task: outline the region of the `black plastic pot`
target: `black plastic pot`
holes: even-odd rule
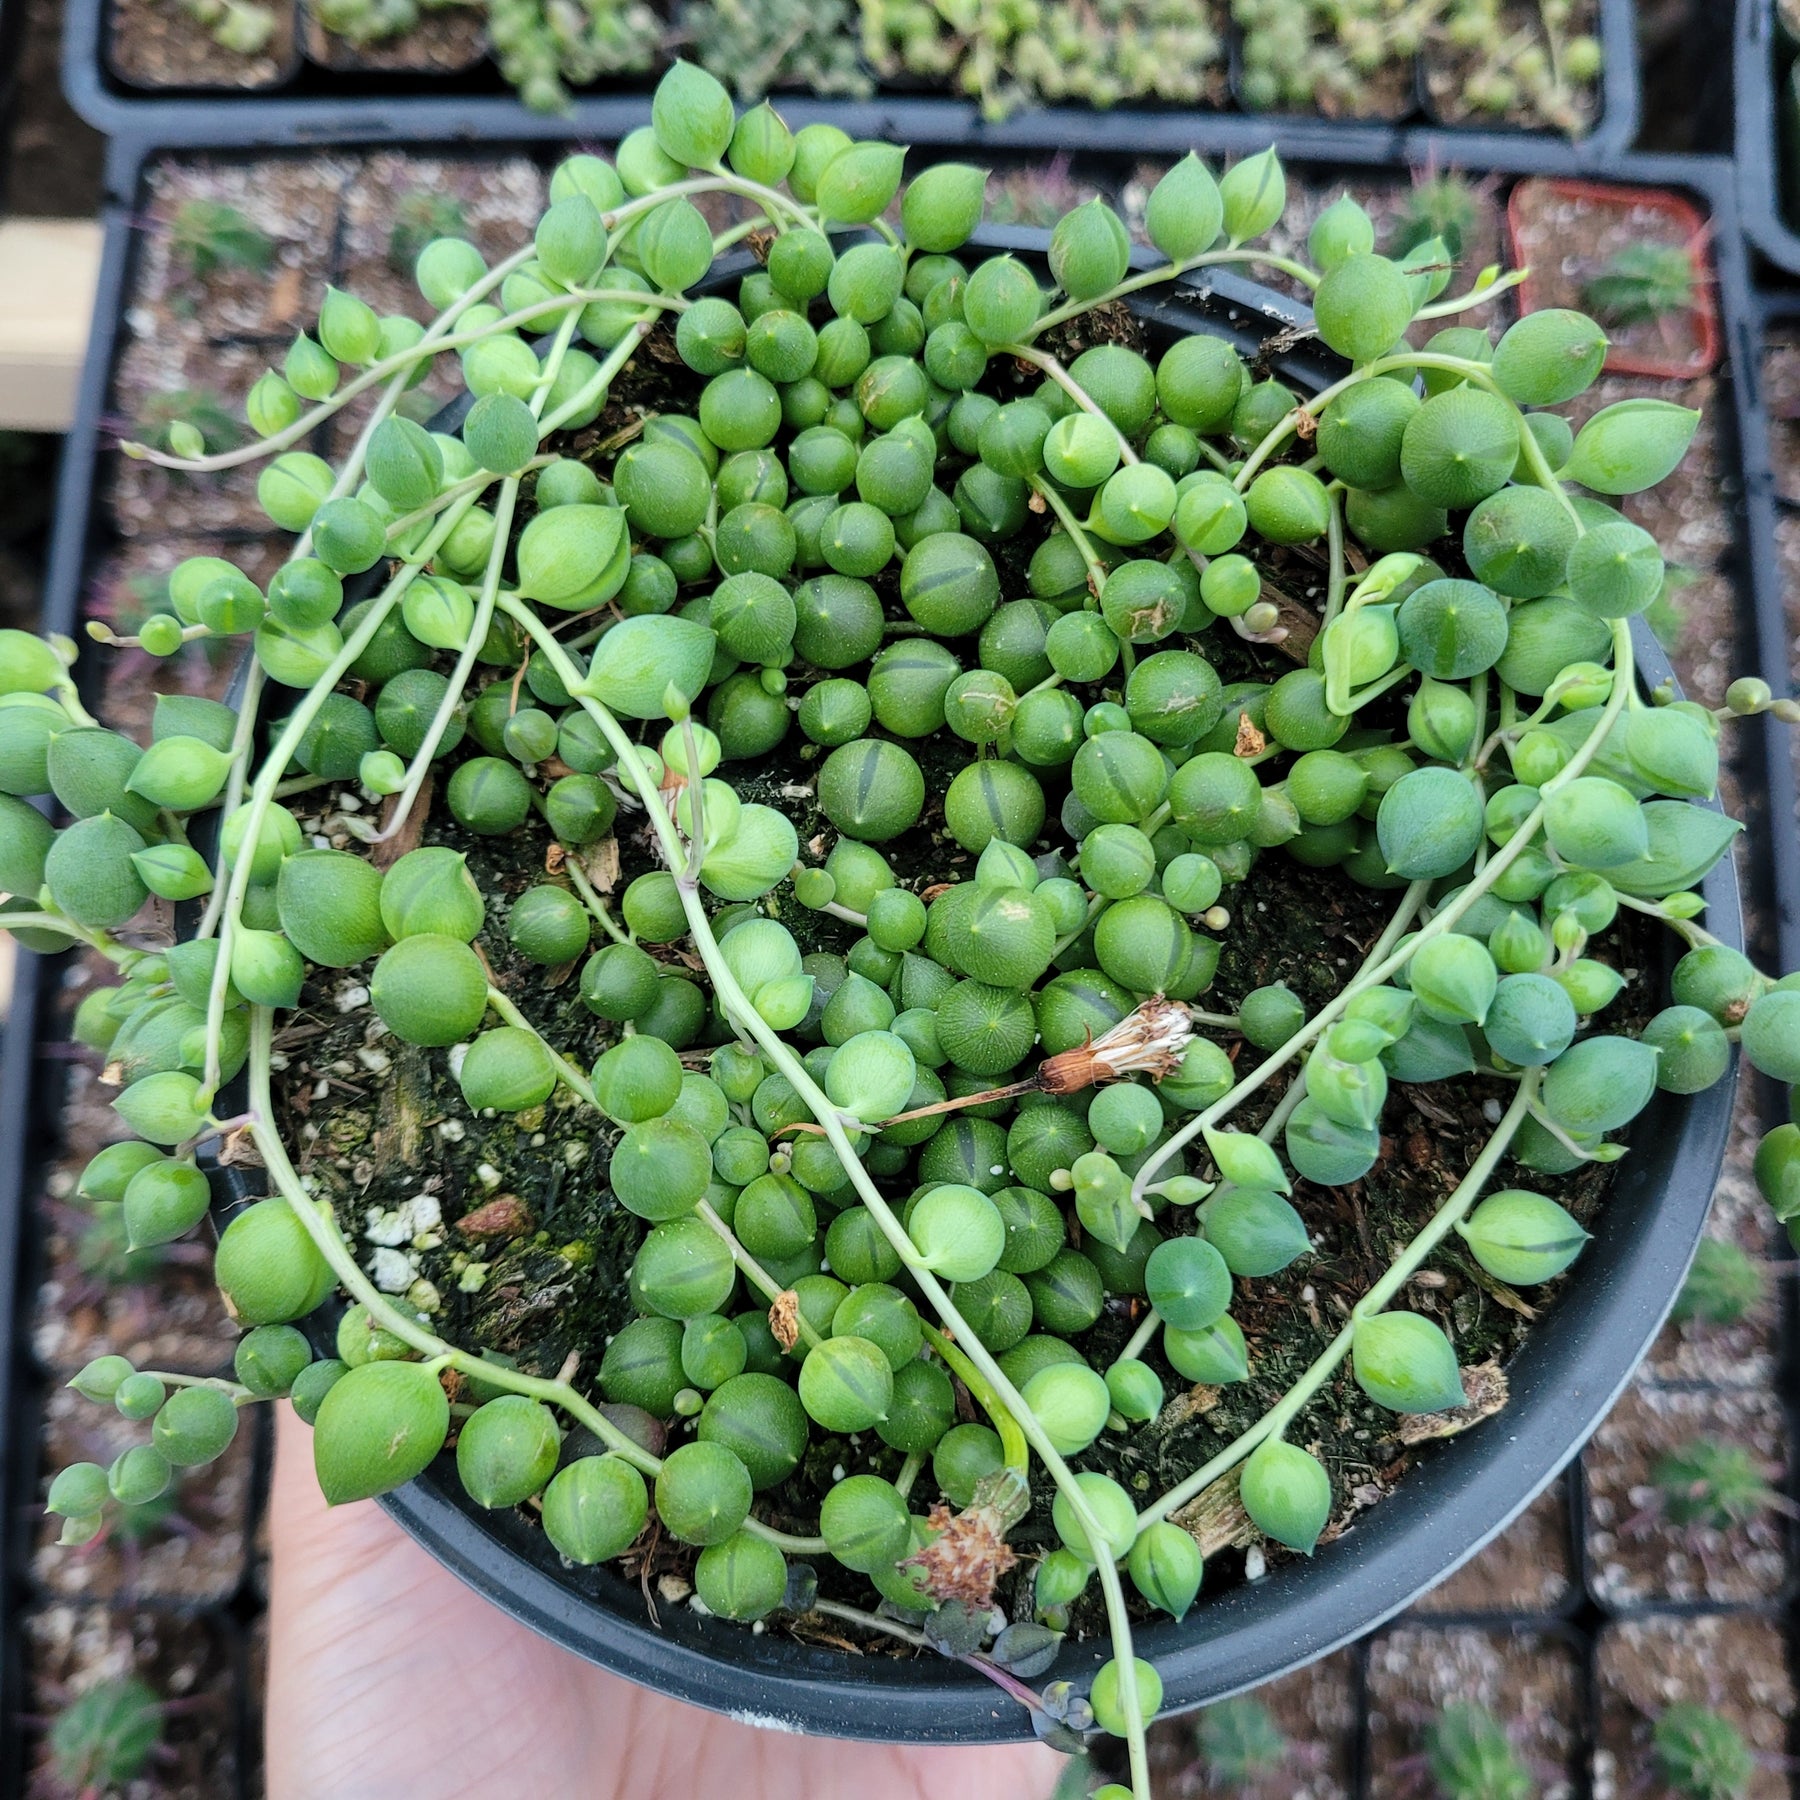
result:
[[[1685,1100],[1665,1096],[1641,1119],[1573,1285],[1508,1366],[1513,1398],[1502,1415],[1422,1458],[1395,1493],[1314,1558],[1202,1603],[1186,1620],[1142,1627],[1139,1650],[1159,1665],[1169,1710],[1194,1707],[1257,1684],[1368,1632],[1480,1550],[1555,1477],[1615,1401],[1673,1302],[1708,1208],[1728,1139],[1733,1083]],[[639,1586],[608,1569],[567,1569],[539,1530],[516,1512],[489,1513],[467,1500],[447,1452],[421,1478],[380,1503],[420,1544],[501,1610],[575,1654],[661,1692],[770,1727],[883,1741],[967,1744],[1030,1737],[1029,1716],[978,1674],[940,1658],[854,1657],[665,1605],[652,1625]],[[1202,322],[1254,360],[1272,335],[1311,322],[1304,309],[1236,277],[1214,274],[1129,302],[1155,342],[1165,345]],[[1317,391],[1344,368],[1314,340],[1272,356],[1269,369],[1302,390]],[[1727,863],[1706,882],[1709,929],[1739,942],[1737,882]],[[1086,1679],[1109,1653],[1105,1640],[1067,1644],[1049,1678]],[[252,1173],[216,1168],[215,1191],[225,1214],[267,1191]],[[1041,259],[1045,233],[986,231],[981,244]],[[1649,631],[1638,632],[1637,648],[1649,686],[1670,674]],[[722,260],[712,281],[727,288],[755,264],[742,255]],[[314,1325],[321,1347],[330,1344],[338,1309],[330,1305]],[[455,428],[465,401],[440,414],[439,428]]]
[[[820,99],[784,90],[775,99],[792,126],[830,119],[856,135],[900,143],[1178,157],[1192,147],[1252,152],[1276,140],[1285,153],[1477,167],[1542,154],[1538,169],[1606,167],[1636,140],[1640,113],[1640,85],[1633,0],[1598,0],[1598,28],[1605,54],[1600,110],[1592,129],[1574,143],[1553,131],[1507,126],[1443,125],[1414,103],[1400,121],[1361,121],[1173,107],[1037,107],[990,124],[971,100],[920,94],[897,83],[866,101]],[[66,0],[62,83],[71,104],[85,120],[112,135],[143,134],[153,141],[246,143],[544,137],[608,141],[649,120],[650,79],[620,79],[577,94],[569,116],[547,118],[526,111],[487,62],[464,74],[437,76],[388,72],[349,74],[301,59],[293,76],[271,89],[193,92],[143,89],[120,80],[108,61],[110,0]]]

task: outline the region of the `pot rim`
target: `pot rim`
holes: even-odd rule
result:
[[[1558,1476],[1612,1407],[1668,1315],[1695,1249],[1725,1153],[1737,1081],[1736,1049],[1728,1076],[1698,1096],[1663,1095],[1637,1122],[1573,1288],[1533,1330],[1506,1368],[1512,1396],[1502,1414],[1421,1453],[1400,1486],[1332,1543],[1174,1619],[1137,1626],[1136,1651],[1158,1665],[1168,1714],[1216,1702],[1323,1657],[1387,1621],[1479,1553]],[[447,1451],[420,1477],[377,1503],[418,1545],[508,1616],[582,1659],[653,1690],[763,1728],[869,1741],[972,1745],[1032,1739],[1030,1713],[982,1676],[944,1657],[853,1657],[664,1604],[652,1626],[638,1588],[606,1567],[566,1569],[540,1532],[514,1511],[483,1512],[462,1494]],[[1307,308],[1241,277],[1207,270],[1127,301],[1149,323],[1184,333],[1201,317],[1253,352],[1277,333],[1311,328]],[[1710,929],[1735,948],[1744,942],[1736,874],[1729,856],[1702,883]],[[1272,366],[1316,391],[1344,367],[1313,339],[1285,342]],[[1052,1676],[1082,1681],[1111,1655],[1107,1641],[1065,1642]],[[1044,258],[1050,235],[1030,228],[984,227],[972,243]],[[1653,688],[1673,673],[1648,626],[1632,626],[1642,683]],[[222,1202],[233,1210],[255,1196],[248,1171],[214,1168]],[[739,252],[714,264],[714,280],[731,280],[756,265]],[[1149,251],[1134,251],[1134,267],[1154,267]]]

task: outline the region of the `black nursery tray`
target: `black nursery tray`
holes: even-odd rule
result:
[[[1786,646],[1773,553],[1773,507],[1758,383],[1742,374],[1754,368],[1759,322],[1752,315],[1736,226],[1730,166],[1712,160],[1632,158],[1616,170],[1622,180],[1679,187],[1701,198],[1712,213],[1731,368],[1719,391],[1720,461],[1732,507],[1733,546],[1727,564],[1742,642],[1753,647],[1758,667],[1786,690]],[[1410,1616],[1324,1667],[1341,1683],[1355,1722],[1347,1729],[1349,1788],[1360,1797],[1381,1791],[1382,1742],[1371,1730],[1366,1706],[1411,1633],[1447,1646],[1456,1631],[1540,1637],[1576,1671],[1571,1769],[1606,1738],[1601,1697],[1607,1648],[1625,1624],[1594,1581],[1586,1543],[1588,1513],[1578,1472],[1567,1478],[1567,1525],[1548,1515],[1570,1544],[1570,1581],[1544,1611],[1497,1613],[1478,1604]],[[141,143],[115,145],[113,177],[120,203],[109,211],[96,324],[76,425],[68,441],[47,593],[46,624],[65,631],[75,624],[99,563],[118,543],[98,481],[110,442],[105,422],[123,341],[123,308],[142,241],[135,229],[146,193]],[[0,1258],[10,1281],[0,1284],[0,1305],[31,1294],[35,1278],[33,1210],[57,1099],[53,1082],[30,1091],[48,1017],[36,1004],[50,993],[58,965],[25,957],[0,1082],[0,1119],[33,1119],[41,1136],[28,1144],[20,1132],[0,1133]],[[7,1620],[3,1694],[8,1721],[17,1715],[24,1644],[16,1624],[44,1599],[30,1581],[23,1538],[37,1475],[34,1393],[42,1386],[20,1315],[9,1335],[10,1379],[0,1387],[0,1444],[9,1478],[8,1544],[0,1568],[11,1589],[0,1594],[0,1618]],[[1800,965],[1800,832],[1768,829],[1768,821],[1793,819],[1793,781],[1785,741],[1753,729],[1744,784],[1767,811],[1759,840],[1773,848],[1774,859],[1753,871],[1764,908],[1777,892],[1788,902],[1779,919],[1780,946],[1763,946],[1786,966]],[[1410,1591],[1403,1578],[1414,1547],[1400,1541],[1398,1505],[1381,1510],[1396,1515],[1384,1532],[1380,1512],[1357,1532],[1373,1579],[1388,1581],[1396,1605]],[[483,144],[481,158],[524,152],[549,160],[563,147],[560,139],[534,129],[528,143]],[[1492,165],[1501,176],[1542,168],[1534,145],[1518,140],[1514,157]],[[1777,1644],[1786,1617],[1767,1606],[1743,1615]],[[1386,156],[1359,157],[1340,150],[1327,160],[1339,170],[1360,162],[1365,178]],[[1333,1641],[1331,1620],[1320,1619],[1305,1648],[1322,1650]],[[1294,172],[1322,179],[1335,171],[1312,163],[1296,150]],[[418,148],[452,157],[471,155],[465,145],[421,144]],[[1490,1456],[1515,1457],[1518,1449],[1499,1434]],[[0,1795],[11,1795],[16,1766],[0,1769]],[[1481,1455],[1479,1433],[1451,1449]],[[443,1534],[457,1530],[456,1520],[423,1520]],[[1665,1252],[1683,1257],[1686,1243]]]
[[[1756,251],[1778,270],[1790,275],[1800,275],[1800,103],[1792,89],[1797,48],[1776,21],[1777,0],[1737,0],[1734,49],[1735,123],[1735,159],[1743,229]]]
[[[787,89],[774,96],[792,126],[829,119],[858,136],[924,146],[1178,156],[1197,144],[1240,153],[1278,140],[1284,153],[1392,164],[1554,168],[1606,166],[1635,142],[1640,120],[1640,79],[1633,0],[1597,0],[1597,31],[1605,53],[1595,119],[1574,142],[1550,128],[1443,123],[1431,103],[1421,66],[1393,118],[1373,120],[1170,106],[1035,107],[989,123],[973,100],[930,94],[918,81],[881,85],[869,100],[818,98]],[[392,69],[347,70],[313,58],[303,16],[293,47],[270,78],[253,87],[148,88],[123,77],[111,58],[113,0],[66,0],[62,86],[79,115],[110,135],[130,135],[146,143],[285,143],[403,140],[612,139],[648,120],[653,77],[613,79],[576,93],[570,114],[545,118],[524,108],[485,57],[463,69],[431,73]]]

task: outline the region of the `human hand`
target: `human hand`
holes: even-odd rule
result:
[[[281,1404],[271,1509],[272,1561],[266,1748],[268,1800],[505,1800],[534,1795],[556,1800],[793,1800],[923,1800],[1039,1800],[1050,1792],[1063,1759],[1039,1746],[957,1749],[873,1745],[764,1732],[669,1699],[585,1663],[501,1614],[434,1561],[371,1502],[328,1509],[313,1479],[310,1432]]]

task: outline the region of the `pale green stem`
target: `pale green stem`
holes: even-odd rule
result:
[[[703,1200],[697,1204],[696,1212],[702,1220],[728,1248],[735,1265],[772,1305],[780,1299],[785,1290],[742,1245],[732,1230],[709,1203]],[[803,1312],[795,1308],[795,1323],[800,1336],[810,1348],[816,1348],[824,1341],[818,1331],[805,1317]]]
[[[417,752],[412,757],[388,821],[369,841],[391,841],[404,827],[424,785],[475,664],[490,631],[520,489],[520,478],[516,473],[504,479],[496,502],[494,535],[470,632]],[[540,417],[577,325],[577,314],[567,315],[545,360],[542,376],[529,404],[533,415]],[[597,373],[609,379],[615,361],[610,356]],[[540,425],[540,439],[549,428]]]
[[[1461,295],[1433,303],[1422,308],[1414,315],[1415,321],[1448,317],[1488,303],[1502,294],[1520,285],[1529,275],[1529,268],[1505,272],[1485,287],[1474,288]]]
[[[1132,1196],[1135,1203],[1154,1182],[1155,1172],[1175,1154],[1265,1083],[1340,1014],[1355,994],[1379,981],[1371,972],[1406,932],[1426,898],[1430,883],[1416,881],[1404,892],[1392,918],[1370,951],[1359,974],[1289,1039],[1217,1101],[1199,1113],[1167,1141],[1134,1178]]]
[[[1053,958],[1060,955],[1083,935],[1114,902],[1096,894],[1089,902],[1087,916],[1082,925],[1075,930],[1057,939],[1053,948]]]
[[[1345,391],[1375,377],[1401,369],[1431,368],[1445,370],[1498,392],[1487,366],[1467,359],[1423,351],[1404,350],[1385,356],[1359,367],[1294,408],[1267,433],[1262,441],[1254,448],[1234,478],[1234,486],[1242,494],[1262,464],[1294,434],[1302,415],[1316,420],[1327,406]]]
[[[276,1128],[269,1059],[273,1033],[272,1009],[252,1007],[248,1075],[252,1114],[250,1129],[272,1183],[351,1298],[366,1307],[372,1320],[434,1364],[556,1406],[589,1430],[613,1452],[651,1478],[660,1472],[662,1461],[634,1441],[567,1382],[538,1377],[477,1357],[442,1340],[381,1292],[358,1265],[327,1206],[309,1196]],[[824,1540],[783,1533],[752,1517],[743,1527],[797,1556],[824,1552]]]
[[[1044,314],[1029,335],[1033,340],[1051,327],[1142,289],[1170,281],[1198,268],[1234,264],[1258,264],[1286,273],[1309,288],[1316,288],[1321,278],[1317,273],[1293,260],[1253,249],[1234,245],[1222,250],[1205,252],[1180,262],[1172,262],[1127,278],[1105,293],[1091,300],[1067,303]]]
[[[811,1610],[820,1615],[839,1619],[862,1628],[882,1633],[921,1649],[931,1650],[935,1647],[923,1632],[892,1619],[869,1613],[849,1605],[823,1598],[815,1598]]]
[[[1093,398],[1074,379],[1056,357],[1023,344],[1007,345],[1000,353],[1014,356],[1039,368],[1070,395],[1082,409],[1099,419],[1114,431],[1119,443],[1121,462],[1127,465],[1135,465],[1140,459],[1130,442]]]
[[[203,472],[234,466],[300,444],[353,398],[372,387],[399,377],[403,383],[418,365],[443,349],[483,340],[499,327],[491,326],[452,341],[451,330],[455,320],[536,255],[535,245],[527,245],[495,266],[450,305],[426,330],[419,342],[368,368],[282,431],[216,456],[189,460],[173,457],[146,446],[134,446],[126,452],[161,466],[189,472]],[[542,305],[562,306],[562,296]]]
[[[598,1109],[598,1104],[591,1084],[581,1071],[559,1053],[505,994],[490,984],[488,991],[488,1005],[510,1025],[529,1032],[541,1043],[555,1070],[559,1081],[585,1103]]]
[[[60,912],[43,911],[0,912],[0,928],[9,932],[36,930],[56,933],[87,945],[118,965],[126,968],[150,953],[121,944],[104,931],[80,925]]]
[[[1306,1094],[1306,1072],[1303,1065],[1296,1073],[1257,1135],[1272,1144]]]
[[[1321,629],[1330,624],[1338,615],[1343,605],[1348,579],[1342,493],[1337,483],[1332,483],[1327,491],[1329,512],[1327,529],[1328,575],[1326,604],[1321,619]]]
[[[1078,549],[1086,565],[1090,588],[1096,595],[1106,579],[1106,567],[1094,549],[1084,526],[1052,483],[1039,476],[1029,477],[1031,486],[1045,501]]]
[[[894,1479],[894,1487],[904,1497],[908,1497],[927,1460],[923,1454],[915,1451],[907,1454],[900,1469]]]
[[[922,1320],[921,1327],[928,1344],[962,1382],[976,1402],[988,1415],[1000,1437],[1005,1466],[1026,1473],[1029,1466],[1028,1445],[1019,1424],[973,1364],[947,1336]]]
[[[696,946],[723,1008],[739,1029],[752,1037],[815,1115],[876,1224],[912,1271],[928,1302],[1018,1423],[1082,1526],[1099,1539],[1104,1532],[1063,1457],[1006,1375],[959,1313],[943,1284],[920,1262],[919,1253],[897,1217],[866,1172],[834,1106],[790,1048],[756,1012],[720,953],[696,887],[678,881],[677,885]],[[608,709],[583,693],[579,699],[617,751],[621,765],[632,777],[671,867],[682,866],[685,846],[654,783],[646,778],[635,746]],[[532,636],[572,692],[578,692],[582,678],[542,621],[518,601],[503,597],[502,606]],[[1117,1572],[1109,1566],[1100,1570],[1115,1652],[1130,1668],[1131,1626]],[[1143,1725],[1134,1681],[1121,1683],[1138,1800],[1151,1800],[1143,1748]]]
[[[248,778],[249,755],[259,721],[261,697],[268,678],[260,662],[253,657],[248,666],[230,751],[231,761],[220,802],[221,818],[228,818],[242,801]],[[370,442],[381,423],[393,413],[406,389],[406,374],[395,374],[362,428],[346,460],[334,479],[329,498],[342,498],[353,491],[361,477]],[[200,938],[210,937],[227,915],[227,906],[234,884],[216,881],[196,935]],[[298,536],[287,560],[296,562],[310,553],[311,525]],[[308,700],[316,708],[321,690],[316,682]],[[214,991],[222,1001],[223,989],[215,970]],[[218,1023],[209,1004],[209,1035]],[[241,910],[242,892],[230,905]],[[442,539],[435,534],[428,541],[434,545]],[[226,961],[223,939],[219,960]]]
[[[237,1406],[251,1403],[261,1397],[251,1393],[247,1387],[222,1377],[205,1377],[182,1373],[158,1370],[146,1370],[139,1373],[148,1374],[170,1387],[200,1387],[216,1389],[229,1395]]]
[[[628,201],[602,216],[608,233],[616,234],[617,228],[673,199],[711,192],[728,192],[756,200],[770,210],[786,214],[792,223],[810,229],[818,229],[817,217],[786,193],[722,171],[714,175],[695,177],[672,183],[649,194]]]
[[[1375,1285],[1353,1309],[1351,1318],[1306,1372],[1274,1408],[1233,1443],[1139,1513],[1140,1528],[1172,1514],[1241,1461],[1263,1440],[1278,1436],[1299,1413],[1351,1350],[1356,1323],[1381,1311],[1472,1205],[1505,1153],[1528,1110],[1540,1073],[1533,1069],[1526,1074],[1502,1119],[1461,1182]]]
[[[575,855],[565,846],[564,871],[591,913],[615,942],[630,946],[632,940],[613,918],[608,908],[581,869]]]
[[[1148,1310],[1119,1354],[1118,1361],[1137,1359],[1154,1336],[1156,1331],[1164,1321],[1153,1305]]]
[[[462,513],[453,508],[410,560],[397,571],[315,683],[298,701],[251,787],[243,839],[245,850],[232,870],[229,883],[217,883],[215,897],[224,895],[219,907],[208,910],[216,920],[220,945],[212,977],[207,1018],[207,1053],[201,1088],[208,1103],[218,1084],[220,1038],[230,971],[232,941],[248,887],[261,825],[273,800],[274,792],[323,702],[354,665],[422,566],[454,527]],[[240,714],[239,737],[254,731],[260,665],[254,665]]]

